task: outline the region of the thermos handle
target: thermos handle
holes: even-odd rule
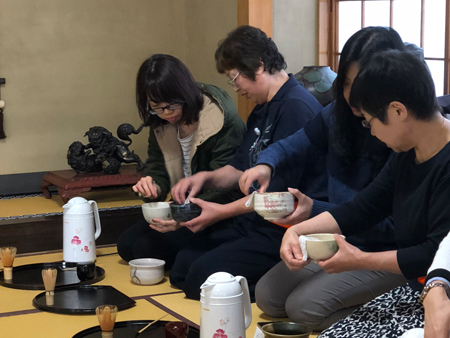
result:
[[[240,284],[243,291],[243,303],[244,307],[245,325],[245,329],[246,329],[250,326],[252,319],[252,314],[250,296],[249,292],[248,285],[246,278],[241,276],[236,276],[235,278]]]
[[[96,231],[94,235],[95,241],[100,236],[101,232],[101,227],[99,215],[97,204],[94,200],[91,200],[87,202],[91,205],[94,204],[94,214]]]

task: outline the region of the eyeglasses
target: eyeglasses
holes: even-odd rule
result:
[[[152,109],[149,104],[149,113],[153,115],[158,115],[164,112],[164,110],[168,110],[172,111],[177,109],[181,107],[183,105],[180,103],[172,103],[174,104],[170,104],[164,107],[152,108],[154,109]]]
[[[373,117],[369,120],[363,119],[361,122],[361,123],[364,128],[369,128],[370,130],[371,126],[371,121],[376,117]]]
[[[234,87],[236,86],[235,82],[237,78],[240,74],[239,71],[234,77],[233,79],[227,81],[227,82],[230,86]]]

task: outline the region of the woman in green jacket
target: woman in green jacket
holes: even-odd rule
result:
[[[150,126],[148,154],[148,158],[142,171],[143,178],[133,187],[134,191],[144,197],[145,201],[162,201],[166,199],[171,188],[181,179],[192,175],[200,171],[211,171],[226,165],[233,156],[236,149],[241,144],[245,126],[237,114],[235,107],[229,95],[223,90],[215,86],[196,82],[187,67],[177,58],[164,54],[154,54],[142,64],[137,75],[136,90],[136,100],[140,116],[146,126]],[[127,230],[119,237],[117,245],[120,256],[127,261],[137,258],[152,257],[166,260],[166,268],[170,270],[171,264],[179,248],[195,234],[174,221],[153,220],[153,224],[149,224],[143,219]],[[237,198],[239,193],[235,192],[204,191],[201,198],[221,203],[227,203]]]

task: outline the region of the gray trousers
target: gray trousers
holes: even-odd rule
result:
[[[339,320],[352,313],[355,309],[382,294],[407,283],[404,276],[387,272],[364,270],[351,271],[335,274],[328,274],[320,268],[317,264],[313,263],[298,271],[290,271],[282,261],[264,275],[257,283],[255,292],[257,306],[267,314],[273,317],[288,317],[292,321],[301,323],[317,331],[324,330]]]

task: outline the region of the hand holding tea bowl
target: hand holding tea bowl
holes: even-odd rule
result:
[[[170,203],[170,209],[172,214],[172,218],[177,221],[180,222],[187,222],[197,217],[202,213],[202,209],[196,204],[195,203],[191,203],[181,204],[173,202],[174,203]]]

